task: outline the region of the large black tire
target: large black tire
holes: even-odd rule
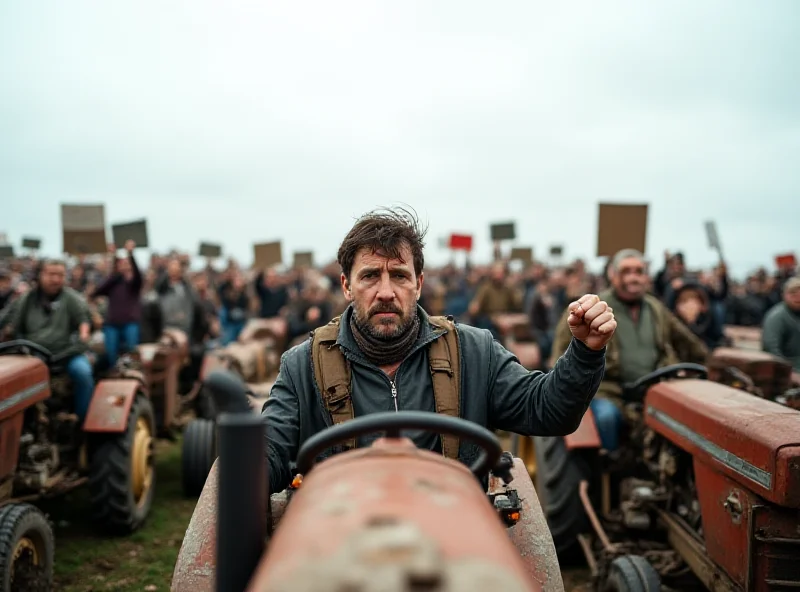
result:
[[[199,497],[205,484],[208,475],[217,456],[216,423],[207,419],[195,419],[189,423],[184,431],[182,449],[182,482],[184,495],[188,497]]]
[[[205,386],[201,386],[198,393],[195,406],[195,411],[198,418],[209,420],[216,420],[217,414],[216,406],[213,399],[212,395]]]
[[[567,450],[562,437],[535,437],[536,473],[536,489],[560,560],[571,560],[581,551],[577,538],[578,534],[591,532],[591,525],[581,502],[579,491],[580,482],[585,479],[591,483],[592,477],[590,464],[576,452]]]
[[[0,507],[0,592],[49,592],[52,588],[55,542],[51,526],[43,513],[34,506],[24,503],[13,503]]]
[[[155,427],[155,415],[151,402],[142,394],[138,392],[131,406],[127,427],[124,433],[104,438],[97,443],[91,460],[89,486],[94,519],[108,531],[115,534],[129,534],[139,529],[149,515],[153,500],[156,482],[154,459]]]
[[[603,588],[603,592],[660,592],[661,588],[660,576],[649,562],[644,557],[636,555],[625,555],[616,559],[610,564],[608,577]]]

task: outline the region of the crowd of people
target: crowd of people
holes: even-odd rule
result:
[[[758,270],[741,283],[730,277],[724,263],[709,271],[690,271],[682,254],[665,253],[661,269],[651,270],[643,254],[628,248],[611,257],[602,274],[592,274],[580,260],[556,269],[536,262],[516,270],[504,259],[485,265],[447,266],[422,270],[422,239],[414,224],[401,215],[367,215],[344,240],[336,262],[317,269],[243,269],[232,259],[221,272],[209,263],[203,270],[192,271],[188,254],[152,255],[145,270],[137,260],[135,243],[128,241],[121,252],[110,244],[106,258],[80,258],[68,265],[64,260],[23,258],[7,261],[0,275],[0,330],[3,336],[21,337],[37,343],[65,361],[64,369],[74,381],[75,413],[84,418],[93,392],[93,368],[87,355],[92,335],[104,337],[104,363],[113,366],[121,352],[157,340],[166,326],[185,332],[197,370],[206,350],[235,341],[250,318],[285,318],[290,344],[307,343],[308,334],[341,314],[349,329],[327,336],[334,341],[354,337],[350,348],[389,376],[396,410],[394,375],[402,358],[394,359],[421,339],[438,339],[428,315],[449,315],[465,325],[486,329],[499,341],[497,314],[524,313],[541,352],[539,370],[550,371],[557,377],[546,383],[517,364],[507,373],[520,383],[513,388],[498,378],[493,389],[505,384],[510,397],[522,396],[515,390],[544,389],[548,405],[558,405],[565,389],[577,388],[574,405],[556,429],[527,414],[521,419],[508,416],[508,429],[522,433],[559,430],[591,405],[605,449],[614,453],[622,419],[619,402],[626,384],[658,367],[689,361],[703,363],[711,350],[726,344],[725,324],[762,328],[762,349],[789,360],[800,372],[800,279],[796,269]],[[292,408],[301,394],[290,392],[286,376],[279,374],[264,410],[279,434],[300,436]],[[422,319],[419,330],[383,339],[384,321],[397,324],[396,316],[404,320],[396,331],[406,331],[411,321]],[[292,380],[306,380],[307,363],[294,357],[297,367],[281,366],[283,372],[299,372]],[[276,448],[274,463],[279,466],[297,443],[291,440]],[[614,339],[587,324],[594,318],[613,324]],[[338,407],[330,410],[334,421],[346,419]],[[469,340],[489,337],[466,329]],[[501,347],[489,359],[512,355]],[[475,421],[491,422],[477,407]],[[584,374],[602,362],[603,372]],[[592,383],[572,384],[581,376]],[[484,356],[480,346],[470,356]],[[353,265],[363,270],[354,278]],[[601,357],[591,344],[597,341]]]
[[[108,257],[80,257],[72,261],[47,259],[19,258],[0,262],[0,322],[7,329],[13,320],[12,304],[30,290],[40,291],[49,280],[54,291],[67,286],[82,296],[87,306],[89,329],[102,332],[108,364],[113,365],[122,349],[135,347],[141,340],[146,312],[141,303],[156,300],[162,304],[166,323],[186,331],[195,343],[226,344],[236,340],[248,318],[285,317],[289,322],[289,341],[301,338],[342,311],[346,305],[341,293],[339,266],[335,263],[316,269],[279,271],[275,268],[246,271],[232,258],[224,270],[218,271],[209,263],[204,270],[192,271],[188,254],[152,255],[145,270],[138,261],[133,242],[124,245],[125,256],[119,256],[116,245],[109,245]],[[457,320],[495,331],[491,316],[501,312],[526,312],[545,361],[550,358],[557,324],[569,302],[583,294],[600,292],[609,285],[607,275],[590,273],[580,259],[556,269],[537,262],[520,271],[511,272],[507,262],[461,267],[452,265],[426,270],[420,305],[432,314],[453,315]],[[771,312],[773,332],[778,333],[798,322],[790,310],[782,312],[785,288],[795,270],[783,268],[772,274],[762,267],[740,282],[729,277],[724,263],[709,271],[689,271],[681,253],[665,253],[663,266],[648,275],[648,289],[712,349],[725,343],[723,325],[761,327]],[[788,355],[797,360],[796,345],[788,344]]]

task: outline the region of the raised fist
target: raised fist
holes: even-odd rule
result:
[[[614,317],[612,308],[605,302],[600,300],[599,296],[592,294],[588,294],[573,302],[568,307],[569,314],[568,319],[569,328],[573,336],[591,349],[600,350],[610,341],[617,327],[617,323]]]

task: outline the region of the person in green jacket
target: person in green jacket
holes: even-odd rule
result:
[[[783,302],[778,303],[769,310],[764,318],[762,334],[762,348],[767,352],[789,360],[796,372],[800,372],[800,276],[795,276],[786,282],[783,289]]]
[[[605,369],[603,379],[590,406],[596,422],[603,447],[610,452],[618,450],[620,430],[623,424],[622,401],[622,385],[633,382],[658,368],[682,362],[705,363],[709,352],[705,344],[657,298],[647,292],[647,265],[643,254],[633,249],[620,250],[611,260],[608,270],[611,288],[598,294],[599,298],[608,304],[617,322],[616,330],[607,345]],[[568,321],[568,313],[564,313],[556,329],[552,356],[564,355],[572,339],[572,331]]]
[[[66,266],[62,260],[46,260],[41,264],[36,287],[15,301],[4,312],[0,327],[6,327],[14,338],[28,340],[47,349],[70,376],[73,384],[74,411],[82,423],[85,418],[94,390],[93,368],[87,356],[91,331],[91,315],[87,302],[78,292],[66,286]]]

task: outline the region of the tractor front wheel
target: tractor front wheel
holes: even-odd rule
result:
[[[0,507],[0,592],[24,591],[37,592],[48,592],[52,588],[55,542],[51,526],[42,512],[32,505],[24,503],[12,503]]]
[[[592,530],[580,497],[580,484],[582,480],[592,481],[591,465],[578,452],[567,449],[563,437],[535,437],[536,475],[536,489],[559,557],[562,561],[581,554],[577,535]]]
[[[646,558],[638,555],[625,555],[615,559],[610,565],[608,578],[603,588],[603,592],[659,592],[661,588],[660,576]]]
[[[188,497],[199,497],[202,491],[209,473],[217,456],[216,423],[207,419],[195,419],[189,423],[184,432],[183,436],[181,465],[182,469],[182,481],[184,495]]]
[[[95,447],[91,463],[89,483],[94,517],[104,527],[117,534],[128,534],[137,530],[142,526],[150,512],[155,490],[154,446],[155,440],[155,415],[152,405],[147,397],[140,393],[135,396],[130,410],[126,432],[105,438]]]

